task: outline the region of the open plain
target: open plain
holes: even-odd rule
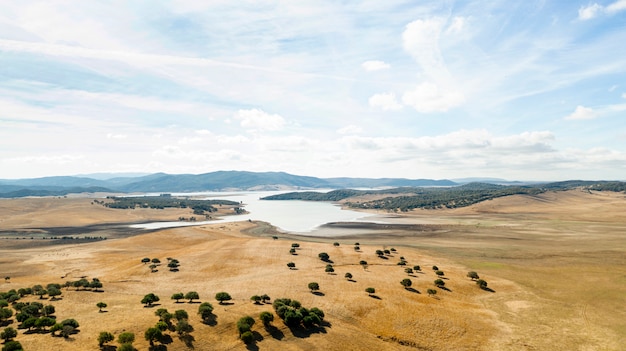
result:
[[[143,333],[159,320],[153,313],[159,308],[188,311],[190,324],[194,327],[192,346],[197,350],[560,350],[623,350],[626,343],[626,202],[624,193],[571,190],[531,196],[509,196],[458,209],[418,210],[401,214],[378,213],[394,225],[334,223],[304,237],[279,232],[264,222],[236,222],[152,231],[128,230],[125,224],[188,217],[190,209],[162,210],[116,210],[93,204],[89,197],[13,199],[0,200],[0,275],[0,291],[96,277],[104,284],[103,293],[64,288],[60,299],[26,296],[19,301],[41,301],[55,306],[57,320],[74,318],[80,323],[79,332],[65,338],[20,330],[16,339],[28,350],[98,350],[97,335],[102,331],[135,333],[137,350],[150,349]],[[311,331],[291,330],[275,317],[273,329],[265,329],[257,316],[264,310],[274,313],[271,304],[252,304],[251,295],[298,299],[304,307],[320,307],[325,313],[324,325]],[[169,297],[176,292],[198,291],[200,300],[214,305],[215,323],[203,324],[197,313],[199,303],[176,302]],[[246,346],[238,337],[236,321],[247,314],[255,318],[256,343]],[[166,350],[186,350],[190,348],[171,332],[172,340],[164,346]],[[488,282],[489,290],[481,290],[465,273],[475,271]],[[445,273],[445,289],[435,288],[433,264]],[[161,297],[156,306],[148,308],[139,301],[150,292]],[[154,273],[141,261],[143,257],[159,258],[162,263]],[[320,252],[328,253],[335,269],[333,274],[325,272],[326,263],[317,258]],[[409,275],[397,264],[403,256],[409,268],[419,264],[422,270]],[[234,299],[221,306],[215,299],[216,292],[227,291]],[[170,272],[165,264],[168,257],[180,260],[179,272]],[[315,295],[307,289],[308,282],[319,282],[320,290]],[[404,289],[399,282],[406,277],[414,282],[410,290]],[[396,250],[380,259],[374,251],[392,248]],[[292,242],[301,245],[294,256],[289,253]],[[99,312],[96,303],[107,302],[106,312]],[[104,240],[80,240],[83,236],[108,238]],[[370,286],[376,290],[372,297],[364,291]],[[427,294],[428,288],[438,290],[434,298]],[[20,324],[12,317],[9,326],[16,328]],[[49,239],[69,235],[79,239]],[[294,262],[297,269],[288,269],[287,262]],[[354,276],[351,281],[343,277],[349,271]]]

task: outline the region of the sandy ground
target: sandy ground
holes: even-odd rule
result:
[[[150,348],[142,333],[157,322],[153,308],[145,308],[139,300],[150,291],[161,297],[159,308],[188,310],[196,350],[243,350],[247,347],[237,339],[236,320],[245,315],[255,316],[259,341],[247,349],[286,350],[622,350],[626,342],[626,271],[626,201],[624,194],[569,191],[534,196],[511,196],[456,210],[418,210],[398,217],[394,214],[378,213],[404,226],[325,227],[307,237],[278,233],[266,224],[243,222],[172,229],[124,237],[118,233],[110,239],[96,242],[48,245],[44,239],[32,239],[42,245],[14,245],[15,239],[0,239],[0,273],[12,279],[0,282],[0,291],[95,276],[104,283],[104,292],[65,290],[59,301],[43,300],[56,306],[58,319],[74,318],[81,323],[80,331],[67,340],[44,334],[21,334],[16,338],[29,350],[97,350],[97,334],[105,329],[117,335],[124,330],[136,333],[135,345],[140,351]],[[89,199],[45,199],[0,200],[0,231],[7,233],[43,228],[173,219],[185,214],[151,210],[118,211],[91,204]],[[307,307],[321,307],[326,313],[327,326],[308,335],[291,331],[278,320],[273,323],[278,329],[270,334],[256,318],[261,311],[272,311],[271,305],[253,305],[248,298],[255,294],[294,298]],[[197,316],[197,304],[176,303],[169,298],[173,293],[193,291],[214,305],[217,325],[204,325]],[[140,262],[142,257],[180,259],[181,271],[172,273],[162,266],[156,274]],[[414,292],[403,289],[399,282],[408,275],[396,264],[401,256],[424,271],[412,275]],[[426,290],[434,287],[433,264],[445,272],[447,290],[438,289],[437,299],[427,296]],[[465,275],[470,269],[478,272],[494,292],[480,290]],[[324,273],[325,264],[316,255],[326,251],[334,262],[335,275]],[[219,306],[213,297],[217,291],[228,291],[233,297],[232,304]],[[168,351],[189,349],[172,333],[173,342],[166,345]],[[397,253],[384,259],[376,257],[374,250],[395,247]],[[306,288],[309,281],[319,282],[321,295],[314,295]],[[288,254],[292,242],[301,243],[296,256]],[[94,306],[99,300],[109,304],[104,314]],[[363,289],[374,286],[377,298],[369,297]],[[354,282],[344,279],[346,271],[354,274]],[[296,270],[287,269],[286,262],[296,262]],[[366,270],[358,264],[361,259],[369,262]],[[354,242],[359,242],[361,251],[354,251]]]

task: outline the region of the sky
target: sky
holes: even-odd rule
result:
[[[443,179],[491,177],[513,180],[626,180],[626,0],[590,1],[480,1],[412,0],[315,1],[145,0],[76,1],[62,0],[31,1],[0,0],[0,179],[8,179],[110,172],[196,174],[221,170],[278,171],[317,177],[420,178]]]

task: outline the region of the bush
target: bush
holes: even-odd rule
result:
[[[216,300],[220,301],[219,302],[219,304],[223,304],[224,301],[228,301],[232,299],[232,297],[226,292],[218,292],[215,296]]]
[[[103,347],[104,345],[105,344],[114,340],[114,336],[110,332],[104,331],[103,331],[99,333],[98,339],[98,343],[99,347]]]
[[[249,344],[255,341],[254,336],[252,332],[250,331],[244,331],[240,336],[241,339],[244,343]]]
[[[23,351],[23,348],[21,344],[17,341],[9,341],[5,343],[2,349],[2,351]]]

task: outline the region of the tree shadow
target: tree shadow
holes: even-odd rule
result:
[[[167,351],[167,346],[162,344],[158,345],[154,345],[150,346],[148,350],[151,351]]]
[[[116,351],[117,349],[117,347],[113,345],[104,345],[99,349],[102,351]]]
[[[348,282],[356,283],[356,280],[352,279],[347,279]]]
[[[153,308],[161,305],[162,304],[155,303],[148,305],[144,305],[144,308]]]
[[[326,262],[330,264],[334,264],[334,261],[330,259],[326,259],[328,260],[321,260],[325,262]]]
[[[219,302],[218,305],[226,306],[229,305],[234,305],[234,302]]]
[[[485,288],[481,288],[482,290],[487,291],[493,293],[497,292],[496,291],[488,287],[483,287]]]
[[[289,267],[290,270],[298,270],[298,268],[296,267]]]
[[[267,325],[266,324],[265,329],[274,339],[278,340],[282,340],[284,337],[284,333],[279,329],[275,326],[271,325]]]
[[[173,339],[172,339],[171,335],[167,334],[162,334],[161,338],[159,338],[159,341],[160,343],[165,345],[173,343]]]
[[[374,299],[381,300],[382,300],[382,298],[376,295],[372,294],[368,295],[368,296]]]
[[[439,286],[438,288],[439,288],[446,291],[451,292],[453,291],[447,287],[443,286]]]
[[[289,327],[290,331],[295,337],[302,338],[307,338],[314,334],[327,334],[326,328],[330,328],[332,325],[328,322],[324,321],[318,326],[309,328],[297,327]]]
[[[406,290],[413,293],[422,294],[419,291],[411,287],[408,287],[404,289]]]
[[[322,292],[316,291],[311,293],[315,295],[318,296],[324,296],[326,295]]]
[[[194,336],[190,334],[183,334],[185,335],[180,335],[179,338],[187,347],[192,349],[195,348],[193,344],[193,343],[195,340]]]
[[[203,324],[205,324],[211,326],[216,326],[217,324],[217,316],[213,314],[211,314],[211,315],[204,320],[203,319]]]
[[[388,260],[389,258],[385,256],[379,256],[377,257],[383,259]]]

